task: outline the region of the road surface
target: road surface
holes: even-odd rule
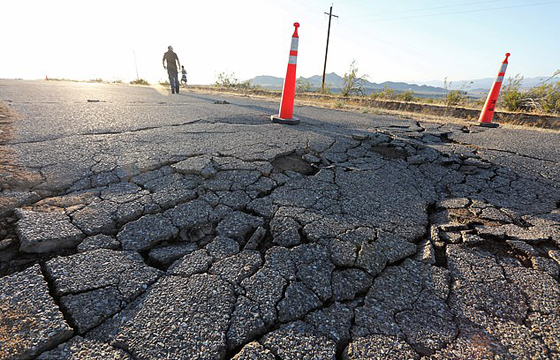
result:
[[[439,124],[385,115],[360,114],[301,106],[294,110],[302,122],[296,126],[272,124],[269,116],[277,111],[278,103],[249,98],[187,92],[175,95],[148,87],[60,82],[0,80],[0,98],[10,111],[0,116],[0,358],[79,359],[268,359],[537,358],[560,358],[560,133],[503,127],[492,129],[448,123]]]

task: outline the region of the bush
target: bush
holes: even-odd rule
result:
[[[323,89],[319,89],[319,93],[326,95],[332,95],[331,89],[329,85],[327,84],[325,84]]]
[[[385,85],[382,90],[381,92],[377,93],[377,97],[388,100],[392,100],[396,99],[396,91],[393,89],[392,89]]]
[[[97,79],[91,79],[87,81],[90,83],[102,83],[105,81],[101,78],[95,78]]]
[[[215,83],[215,85],[219,86],[228,87],[233,87],[238,81],[235,77],[235,73],[228,73],[222,72],[218,74],[218,77]]]
[[[307,80],[305,80],[301,78],[299,78],[296,82],[296,92],[301,92],[299,93],[306,92],[310,92],[311,90],[311,83]]]
[[[164,87],[169,87],[170,85],[169,81],[167,80],[163,81],[160,81],[159,84]]]
[[[464,104],[467,99],[467,91],[470,86],[471,82],[470,83],[464,82],[459,90],[452,90],[450,89],[452,82],[447,82],[447,76],[444,80],[444,88],[446,92],[445,101],[446,106],[454,106]]]
[[[523,77],[518,74],[514,78],[509,77],[500,97],[500,105],[510,111],[532,111],[542,113],[560,113],[560,82],[546,83],[560,74],[560,69],[550,77],[544,81],[526,91],[522,91],[521,88]]]
[[[521,85],[523,81],[523,77],[517,74],[513,77],[508,78],[506,84],[502,90],[501,95],[499,101],[500,106],[504,107],[507,111],[518,111],[522,109],[522,105],[524,101],[524,96],[520,89]]]
[[[252,87],[248,80],[244,81],[240,81],[240,80],[236,78],[235,73],[231,73],[221,72],[218,76],[218,78],[215,83],[216,86],[231,88],[237,88],[248,89]]]
[[[560,81],[553,84],[543,84],[534,87],[529,90],[525,97],[524,106],[541,113],[560,113]]]
[[[364,96],[364,87],[366,79],[366,76],[358,76],[358,70],[356,60],[353,60],[350,65],[349,72],[344,74],[343,81],[343,86],[341,90],[341,95],[344,97],[352,95]]]
[[[138,79],[131,81],[130,84],[135,85],[150,85],[148,81],[144,80],[145,79],[138,78]]]
[[[398,95],[398,97],[399,99],[406,102],[409,102],[414,100],[414,92],[410,90]]]
[[[461,104],[465,99],[466,95],[459,90],[450,90],[446,92],[445,102],[446,106],[453,106]]]

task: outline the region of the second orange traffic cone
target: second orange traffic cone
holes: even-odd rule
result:
[[[487,127],[497,127],[500,125],[492,122],[491,123],[493,116],[500,92],[501,88],[504,78],[508,63],[508,58],[510,55],[510,53],[506,53],[506,57],[503,62],[500,69],[499,73],[494,83],[488,96],[479,118],[479,125]]]
[[[294,25],[295,29],[292,38],[289,61],[286,76],[283,87],[282,96],[280,107],[279,116],[272,115],[271,120],[276,123],[295,125],[299,123],[299,119],[293,117],[293,109],[295,93],[297,57],[298,44],[299,40],[298,31],[299,23],[295,22]]]

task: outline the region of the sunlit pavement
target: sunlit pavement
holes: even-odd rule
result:
[[[484,358],[560,358],[560,165],[560,133],[503,127],[492,129],[304,107],[294,109],[301,122],[295,126],[272,124],[269,116],[278,111],[278,103],[184,91],[177,95],[150,87],[60,82],[0,80],[0,99],[16,114],[0,121],[0,358],[83,359],[259,359]]]

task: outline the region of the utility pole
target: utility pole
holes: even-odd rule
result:
[[[135,79],[138,80],[139,78],[137,66],[136,55],[135,57],[135,52],[133,49],[133,53],[135,64],[137,78]]]
[[[333,16],[337,18],[339,16],[332,14],[332,10],[333,6],[331,5],[329,13],[324,12],[326,13],[324,14],[329,15],[328,31],[327,35],[326,50],[325,57],[323,74],[322,78],[322,82],[321,91],[324,92],[325,80],[328,51],[329,41],[330,36],[331,20]]]

